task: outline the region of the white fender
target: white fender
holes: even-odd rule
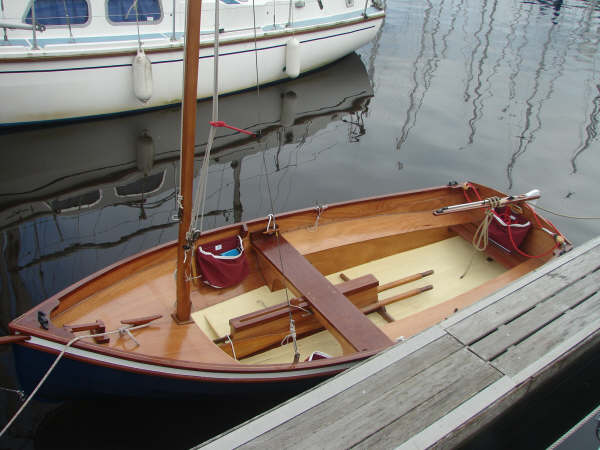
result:
[[[300,52],[300,43],[296,38],[292,37],[293,38],[288,39],[286,43],[285,71],[290,78],[295,78],[299,76],[300,72],[301,61]]]
[[[153,90],[152,69],[151,62],[142,49],[140,48],[137,53],[132,62],[133,76],[133,87],[135,96],[141,101],[145,103],[152,97]]]
[[[293,126],[295,122],[297,105],[297,95],[294,91],[290,90],[282,93],[281,96],[282,101],[281,104],[281,110],[280,125],[287,128]]]
[[[150,173],[153,167],[155,152],[155,147],[153,139],[149,134],[147,130],[144,130],[142,134],[136,139],[136,151],[137,167],[139,171],[146,175]]]

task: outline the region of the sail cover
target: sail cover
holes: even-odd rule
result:
[[[230,238],[225,238],[218,241],[209,242],[198,247],[196,254],[196,259],[198,270],[204,283],[216,288],[226,288],[239,284],[248,274],[249,270],[241,236],[235,236]]]

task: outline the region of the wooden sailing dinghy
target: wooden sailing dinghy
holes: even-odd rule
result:
[[[523,216],[533,224],[516,252],[490,242],[485,252],[474,252],[471,240],[487,209],[485,204],[443,213],[446,206],[465,203],[465,196],[504,197],[501,193],[481,185],[452,185],[331,205],[278,215],[270,225],[267,217],[206,232],[194,243],[195,249],[225,249],[229,241],[239,242],[229,260],[232,272],[241,273],[240,280],[229,280],[230,287],[213,288],[198,270],[198,259],[188,267],[191,318],[173,316],[176,282],[173,276],[179,243],[171,243],[153,248],[104,269],[48,299],[9,324],[15,340],[23,339],[14,348],[23,388],[31,390],[54,359],[74,337],[121,329],[119,334],[80,339],[66,348],[65,355],[40,391],[45,398],[60,398],[98,394],[161,396],[216,395],[302,389],[351,366],[440,321],[543,264],[564,246],[550,223],[534,215],[521,198],[505,197],[505,202],[523,206]],[[290,317],[294,324],[297,353],[294,348]]]
[[[196,395],[231,395],[300,390],[342,371],[451,315],[539,266],[565,247],[565,240],[548,221],[538,217],[525,203],[537,195],[508,197],[492,189],[474,184],[457,184],[307,209],[240,223],[202,233],[190,231],[192,196],[193,161],[200,2],[189,1],[182,134],[182,208],[178,241],[153,248],[105,268],[56,294],[9,324],[12,335],[2,340],[15,343],[15,358],[22,385],[27,392],[41,385],[40,395],[53,400],[94,395],[133,395],[175,398]],[[482,251],[474,251],[471,242],[475,240]],[[488,235],[498,243],[483,244]],[[39,381],[50,366],[51,374]]]

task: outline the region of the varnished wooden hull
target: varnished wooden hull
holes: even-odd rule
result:
[[[530,234],[523,248],[531,254],[545,253],[542,258],[528,259],[515,254],[507,255],[491,247],[487,252],[506,270],[499,276],[489,275],[485,282],[455,292],[442,302],[415,309],[414,314],[398,316],[377,330],[349,301],[346,316],[357,322],[347,329],[336,312],[327,310],[327,303],[318,305],[290,273],[278,272],[277,256],[269,258],[265,245],[250,235],[259,236],[268,223],[266,218],[221,228],[202,235],[200,243],[238,234],[245,227],[251,233],[244,239],[251,268],[248,277],[237,286],[219,291],[196,283],[192,293],[193,311],[207,311],[264,285],[272,289],[288,285],[292,296],[305,296],[316,319],[298,332],[309,336],[324,329],[340,343],[340,352],[327,359],[293,363],[291,357],[271,363],[240,362],[218,333],[213,336],[197,322],[178,326],[171,318],[174,298],[173,261],[176,251],[175,242],[159,246],[115,264],[69,287],[9,324],[12,333],[29,335],[32,339],[16,344],[17,366],[25,389],[30,390],[53,360],[74,336],[87,333],[72,333],[69,325],[102,320],[108,331],[122,327],[121,320],[155,314],[164,316],[136,333],[137,346],[125,336],[113,335],[109,344],[99,344],[88,338],[80,340],[68,349],[40,393],[49,399],[108,394],[166,397],[192,395],[296,391],[342,371],[383,350],[401,336],[408,337],[425,329],[530,271],[553,256],[548,250],[554,243],[553,236],[539,229]],[[444,240],[466,238],[483,216],[482,209],[441,216],[432,215],[434,208],[465,202],[461,187],[448,186],[330,205],[319,215],[318,211],[310,209],[283,214],[276,218],[282,238],[303,268],[312,270],[315,283],[308,279],[308,286],[321,284],[319,278],[397,254],[406,253]],[[279,345],[280,336],[260,347],[248,347],[245,354],[261,353]],[[497,191],[478,185],[482,197],[498,195]],[[235,345],[245,345],[250,341],[233,337]],[[345,308],[346,297],[342,296],[339,303]],[[442,256],[432,254],[432,264]],[[364,295],[353,302],[366,302]],[[46,330],[41,326],[45,318],[48,322]]]

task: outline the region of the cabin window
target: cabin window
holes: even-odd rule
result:
[[[158,22],[162,17],[161,5],[159,0],[107,0],[107,8],[109,21],[116,23],[127,23],[139,21],[141,23],[147,23]]]
[[[117,196],[122,197],[137,196],[142,195],[147,195],[159,190],[164,183],[165,171],[162,172],[143,177],[125,185],[115,186],[115,192]]]
[[[63,0],[35,0],[35,13],[36,23],[48,26],[57,25],[79,25],[87,23],[89,18],[89,8],[86,0],[72,0],[67,2]],[[31,3],[24,18],[25,23],[32,24],[32,12],[33,2]]]
[[[52,209],[57,213],[66,212],[83,209],[84,208],[89,208],[96,205],[102,198],[102,192],[99,190],[95,190],[64,199],[57,199],[50,202]]]

